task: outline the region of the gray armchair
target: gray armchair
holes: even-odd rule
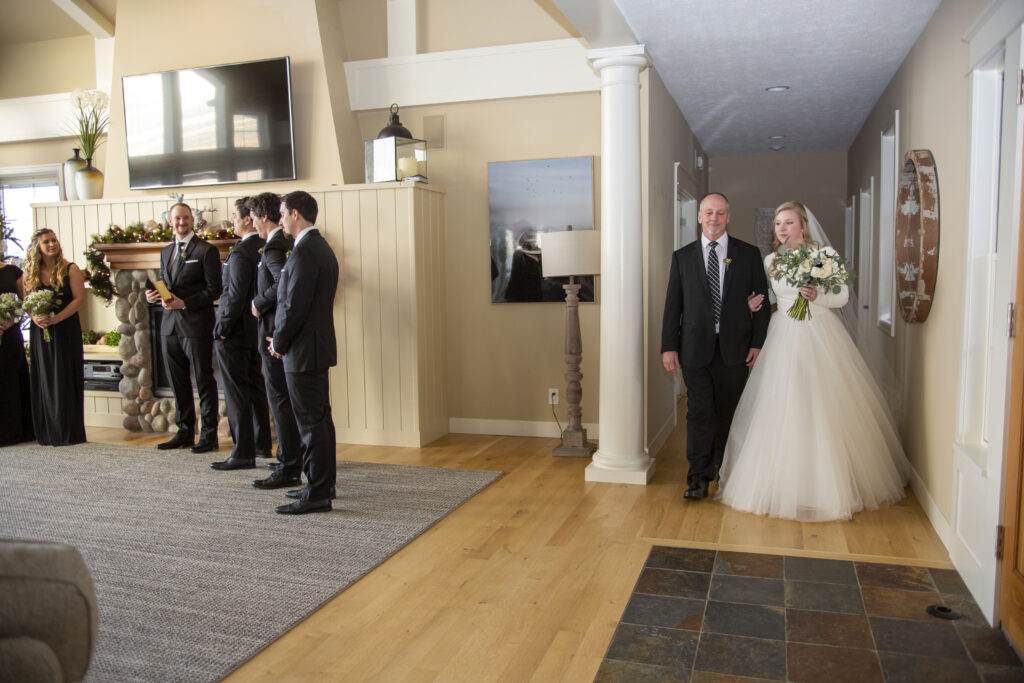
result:
[[[84,677],[95,648],[98,631],[98,616],[94,586],[81,554],[72,546],[52,542],[0,539],[0,681],[47,682],[79,681]]]

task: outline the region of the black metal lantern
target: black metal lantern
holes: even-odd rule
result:
[[[364,166],[366,182],[383,182],[407,179],[422,181],[427,180],[426,141],[413,138],[409,130],[401,124],[398,113],[399,109],[398,104],[391,104],[388,125],[383,128],[375,139],[364,141]]]

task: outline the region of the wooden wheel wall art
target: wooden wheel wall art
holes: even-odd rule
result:
[[[935,288],[939,246],[939,192],[934,158],[929,150],[911,150],[906,153],[898,187],[895,239],[896,288],[902,315],[907,324],[924,322],[930,311]]]

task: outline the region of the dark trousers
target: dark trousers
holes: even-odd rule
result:
[[[172,386],[176,407],[176,423],[179,431],[195,435],[196,417],[190,373],[194,374],[196,387],[200,400],[202,427],[200,439],[217,441],[218,399],[212,359],[212,339],[184,337],[171,334],[164,337],[165,363]]]
[[[331,415],[329,396],[328,371],[324,370],[308,372],[286,372],[288,389],[302,444],[302,464],[308,478],[308,500],[325,500],[329,498],[330,489],[336,482],[335,428]]]
[[[682,366],[682,372],[687,391],[686,436],[686,453],[689,464],[687,483],[691,485],[704,481],[712,481],[716,478],[723,459],[725,446],[734,413],[748,376],[749,370],[745,364],[727,365],[722,358],[716,337],[715,351],[710,366]]]
[[[289,394],[287,381],[282,360],[275,358],[261,349],[260,353],[262,360],[265,391],[276,427],[278,444],[277,457],[285,475],[299,475],[303,470],[302,454],[303,450],[294,412]]]
[[[256,347],[246,348],[231,338],[215,342],[217,361],[220,369],[228,420],[234,444],[231,457],[242,459],[253,459],[257,448],[270,451],[270,430],[266,394],[260,371],[260,359]]]

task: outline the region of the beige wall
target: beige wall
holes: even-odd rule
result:
[[[968,183],[968,49],[961,36],[986,6],[985,0],[945,0],[872,111],[849,151],[848,195],[867,185],[871,176],[879,177],[879,134],[891,122],[894,109],[900,110],[900,156],[912,149],[930,149],[937,163],[940,191],[940,255],[935,296],[928,319],[923,324],[905,325],[897,315],[896,342],[889,345],[889,354],[905,387],[914,388],[906,393],[902,434],[908,456],[943,516],[951,518],[954,427],[956,423],[957,377],[962,329],[962,297],[959,285],[964,275],[965,218]],[[879,221],[876,200],[875,225]]]
[[[703,180],[693,174],[694,152],[700,148],[689,127],[655,69],[648,69],[642,75],[643,128],[642,135],[645,162],[643,170],[644,216],[644,232],[645,374],[647,387],[646,396],[646,446],[657,445],[675,422],[675,390],[673,377],[665,372],[661,364],[661,330],[671,255],[674,249],[674,206],[675,202],[674,163],[680,161],[679,186],[696,199],[703,195]]]
[[[570,31],[548,12],[549,2],[514,0],[495,2],[482,2],[478,0],[419,0],[420,8],[419,36],[420,42],[420,52],[434,52],[547,40],[563,39],[571,36]]]
[[[77,37],[42,41],[17,43],[0,46],[0,99],[35,96],[96,87],[94,39],[90,36]]]
[[[731,213],[730,233],[745,241],[754,243],[754,210],[758,208],[773,208],[788,200],[797,200],[810,207],[837,248],[842,252],[845,238],[844,211],[844,196],[846,192],[846,152],[831,152],[816,154],[777,154],[766,156],[712,158],[710,162],[710,190],[724,193],[730,199]]]
[[[446,116],[447,148],[429,150],[429,181],[445,188],[447,220],[445,237],[447,297],[448,394],[450,414],[455,418],[542,421],[552,421],[546,394],[548,387],[558,387],[563,397],[558,412],[565,423],[564,303],[490,303],[488,162],[593,155],[600,155],[600,96],[596,93],[581,94],[402,108],[402,121],[414,136],[422,136],[424,116]],[[583,344],[583,422],[597,422],[599,339],[598,307],[582,303],[580,313]],[[387,121],[380,111],[359,114],[363,137],[373,137]],[[572,126],[554,125],[553,121],[572,121]],[[599,164],[595,166],[595,185],[599,185]]]

